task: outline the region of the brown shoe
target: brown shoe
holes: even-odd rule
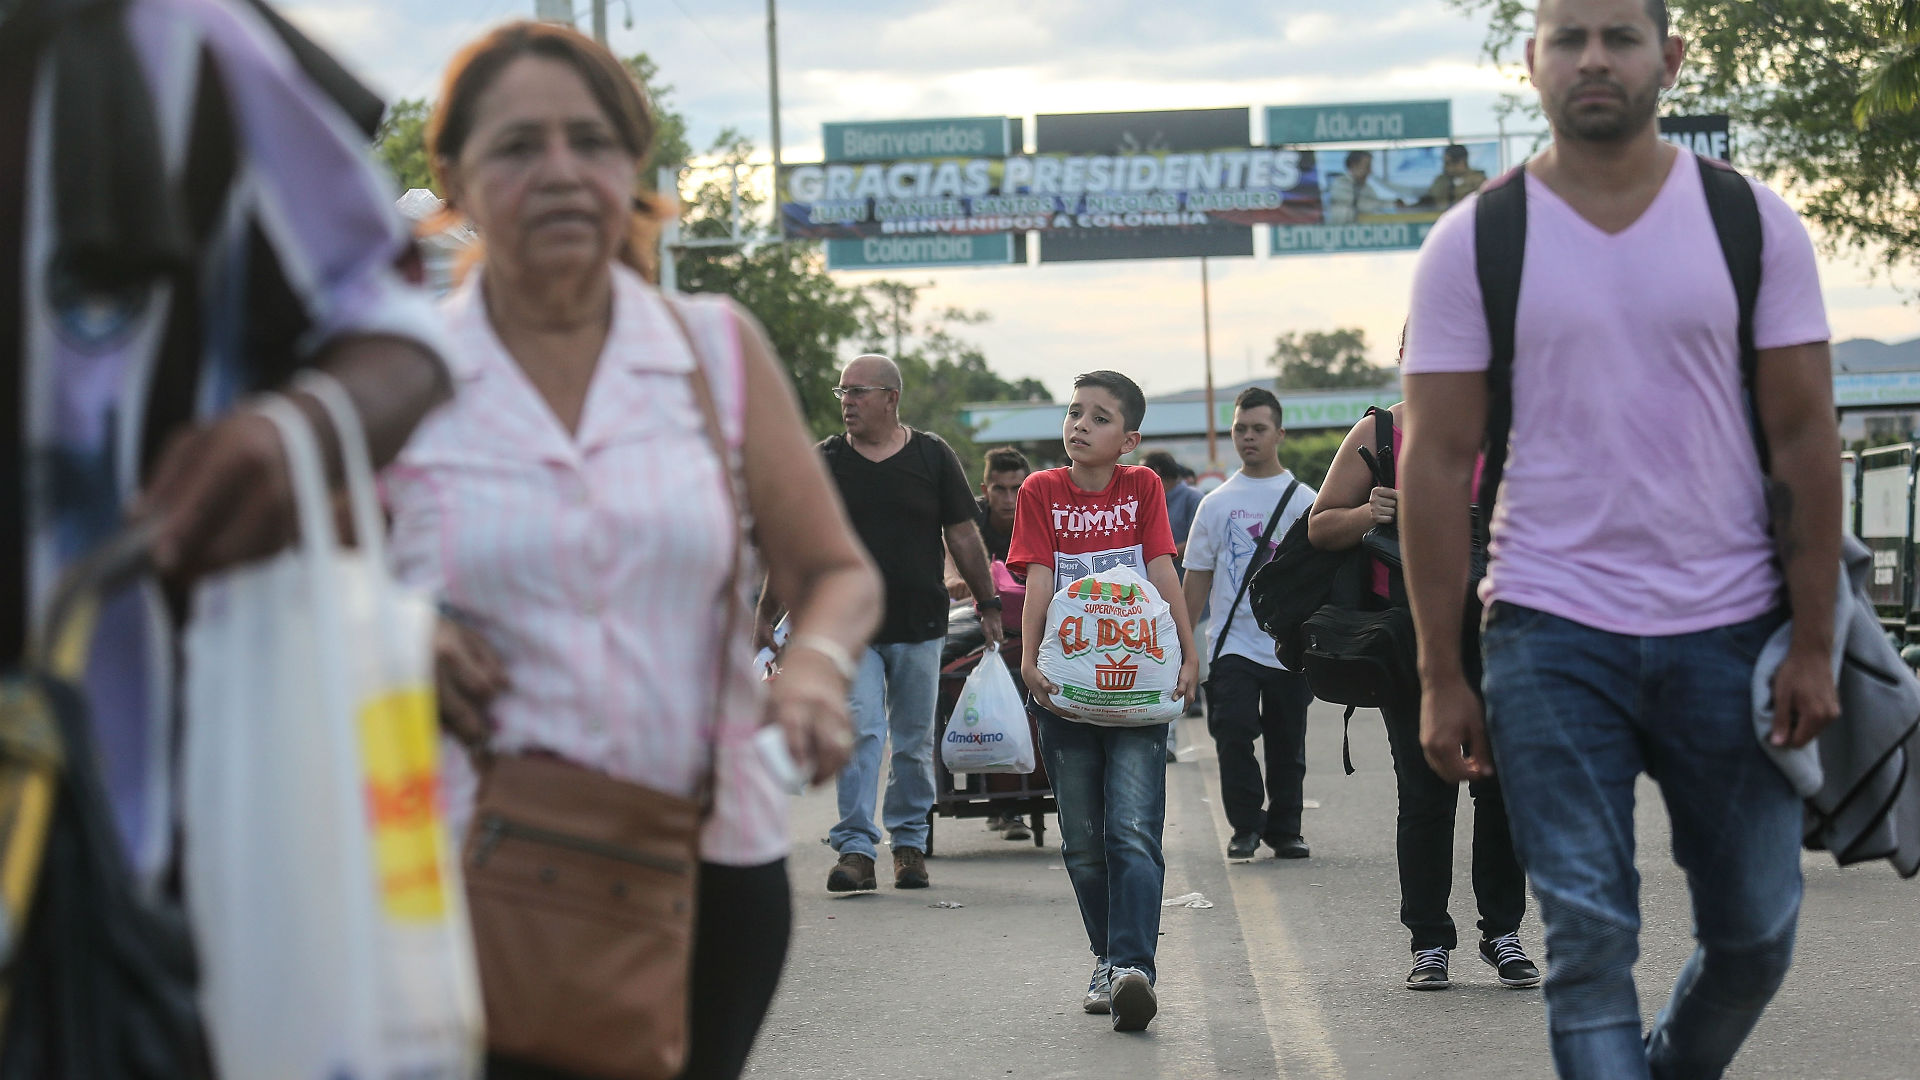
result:
[[[918,849],[904,848],[895,848],[893,852],[896,888],[905,889],[927,888],[931,883],[926,869],[924,853]]]
[[[827,880],[827,891],[838,893],[876,890],[877,886],[874,860],[868,856],[851,852],[842,854]]]

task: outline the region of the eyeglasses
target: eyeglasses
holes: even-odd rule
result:
[[[872,391],[890,391],[892,388],[873,386],[834,386],[831,391],[836,398],[843,400],[850,397],[863,395]]]

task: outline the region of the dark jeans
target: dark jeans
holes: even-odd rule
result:
[[[1213,666],[1207,684],[1208,726],[1217,748],[1225,815],[1235,833],[1254,832],[1273,843],[1300,835],[1304,777],[1306,773],[1305,744],[1308,708],[1313,697],[1303,674],[1267,666],[1237,655],[1224,655]],[[1265,781],[1253,749],[1255,739],[1264,739]]]
[[[754,867],[735,867],[702,863],[690,995],[689,1059],[680,1080],[736,1080],[742,1073],[750,1050],[771,1003],[785,960],[792,924],[787,865],[783,860]],[[589,1080],[564,1072],[490,1056],[485,1072],[486,1080]]]
[[[1428,766],[1419,739],[1419,703],[1382,709],[1395,769],[1398,798],[1396,849],[1401,897],[1400,919],[1412,935],[1412,951],[1440,947],[1458,949],[1456,927],[1447,909],[1451,893],[1458,785],[1443,780]],[[1506,804],[1497,778],[1468,784],[1474,808],[1471,878],[1479,915],[1478,928],[1484,938],[1496,938],[1517,931],[1526,909],[1525,879],[1511,840]]]
[[[1695,633],[1639,637],[1601,631],[1546,613],[1502,603],[1492,607],[1484,635],[1488,732],[1512,812],[1513,839],[1539,904],[1547,951],[1546,1011],[1555,1068],[1567,1080],[1707,1080],[1720,1077],[1780,986],[1790,966],[1802,888],[1800,857],[1802,802],[1759,745],[1752,723],[1751,684],[1757,655],[1783,617],[1782,612]],[[1635,865],[1635,783],[1643,771],[1658,783],[1669,816],[1673,857],[1687,875],[1696,949],[1679,973],[1670,998],[1644,1039],[1633,971],[1640,941],[1639,878]]]
[[[1039,725],[1041,745],[1057,802],[1064,863],[1074,889],[1092,952],[1116,968],[1138,968],[1153,980],[1165,873],[1162,840],[1165,814],[1166,724],[1126,728],[1101,726],[1063,719],[1038,706],[1029,706]]]

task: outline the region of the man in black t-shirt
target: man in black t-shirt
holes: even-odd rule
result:
[[[886,588],[886,615],[853,680],[851,707],[856,737],[851,760],[838,778],[840,820],[828,837],[840,857],[827,882],[834,893],[875,889],[874,861],[882,833],[873,818],[883,743],[891,737],[891,768],[882,812],[893,855],[896,888],[923,888],[929,884],[924,861],[935,794],[932,755],[941,648],[947,629],[949,603],[942,570],[948,550],[976,598],[986,639],[996,648],[1003,639],[1000,606],[975,518],[976,508],[957,456],[939,436],[905,427],[898,414],[903,379],[890,358],[865,354],[848,364],[835,391],[847,430],[819,444],[854,527],[881,572]],[[765,594],[760,607],[759,637],[770,644],[779,601]]]

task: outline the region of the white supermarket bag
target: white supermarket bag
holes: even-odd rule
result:
[[[965,682],[946,728],[941,747],[942,760],[948,771],[955,774],[989,773],[1031,774],[1036,768],[1036,753],[1024,705],[1010,672],[997,648],[989,647]]]
[[[303,414],[282,398],[260,404],[285,444],[302,537],[295,551],[209,579],[196,590],[186,638],[184,801],[186,895],[202,970],[202,1004],[219,1075],[252,1080],[466,1080],[478,1074],[483,1052],[483,1015],[462,886],[441,811],[431,643],[435,613],[426,596],[397,586],[386,571],[380,517],[363,433],[344,390],[324,376],[302,384],[327,404],[342,445],[359,549],[343,551],[336,542],[317,445]]]
[[[1166,722],[1182,715],[1186,705],[1174,697],[1182,661],[1177,629],[1168,606],[1148,581],[1126,565],[1117,565],[1065,585],[1052,596],[1037,661],[1040,672],[1059,689],[1044,704],[1059,716],[1106,726],[1146,726]]]

